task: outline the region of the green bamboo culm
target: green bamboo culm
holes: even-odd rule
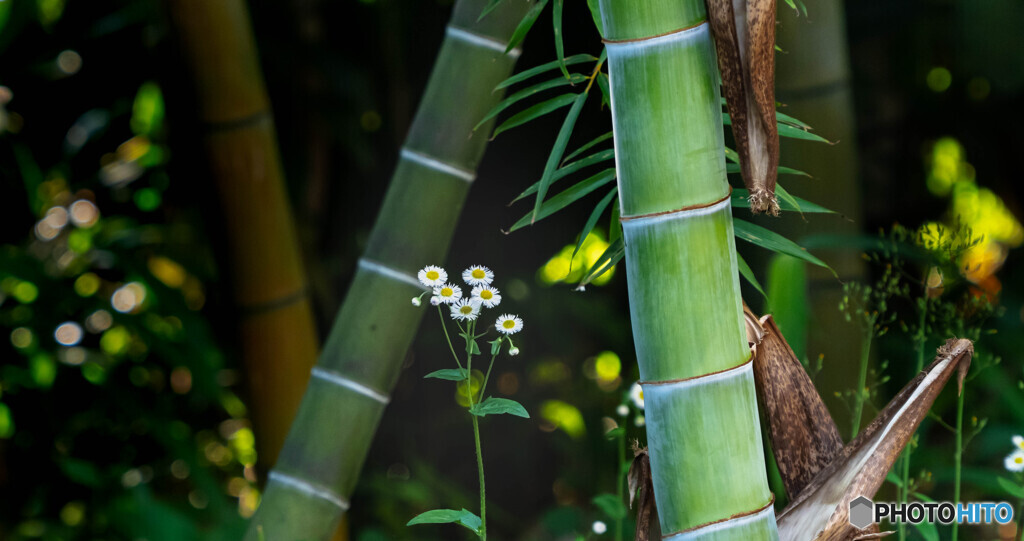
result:
[[[761,442],[753,377],[744,327],[725,162],[720,97],[714,49],[702,0],[652,0],[641,3],[624,0],[599,0],[609,65],[616,160],[632,325],[645,397],[647,432],[655,497],[664,540],[778,540]]]
[[[328,540],[348,503],[376,429],[424,310],[411,305],[410,299],[423,291],[414,274],[426,262],[441,262],[447,252],[460,211],[484,151],[490,126],[473,133],[473,127],[502,97],[494,88],[510,74],[519,51],[503,52],[517,24],[533,3],[528,0],[506,0],[483,20],[478,20],[488,0],[457,0],[425,92],[400,154],[400,159],[358,269],[315,368],[284,447],[271,475],[245,540],[258,541],[260,527],[266,540]]]

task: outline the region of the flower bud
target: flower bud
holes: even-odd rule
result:
[[[418,297],[413,297],[411,300],[411,304],[414,306],[419,307],[421,304],[421,299]]]
[[[515,347],[511,347],[509,351],[509,355],[512,356],[517,356],[520,352],[519,348]]]

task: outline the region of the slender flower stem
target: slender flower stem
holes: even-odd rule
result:
[[[441,326],[444,332],[445,337],[450,349],[457,364],[460,370],[462,369],[462,365],[460,361],[458,356],[455,351],[450,338],[444,318],[443,313],[440,306],[438,306],[438,311],[439,317],[441,321]],[[467,375],[468,378],[468,372]]]
[[[618,461],[616,465],[617,493],[620,502],[624,500],[624,488],[625,474],[622,470],[625,462],[625,452],[626,442],[625,431],[618,436]],[[622,541],[623,537],[623,520],[619,517],[615,522],[615,541]]]
[[[954,457],[954,488],[953,503],[958,504],[960,500],[961,478],[961,472],[963,448],[963,432],[962,427],[963,423],[964,399],[966,388],[958,395],[957,409],[957,413],[955,429],[956,441],[955,443],[956,447]],[[957,541],[958,535],[958,522],[953,522],[951,541]]]
[[[1019,510],[1018,514],[1020,517],[1018,521],[1017,532],[1017,541],[1024,541],[1024,500],[1020,500]]]
[[[873,336],[874,323],[871,322],[862,339],[860,366],[858,381],[858,385],[854,395],[854,406],[853,410],[851,434],[850,439],[854,439],[858,435],[864,404],[867,398],[865,389],[867,381],[867,375],[871,344]]]
[[[480,394],[481,398],[484,396],[484,392],[487,386],[494,362],[496,358],[496,354],[492,354],[492,357],[490,361],[489,366],[484,379],[480,390]]]
[[[473,429],[480,490],[480,512],[481,524],[479,535],[481,541],[486,541],[486,498],[485,481],[479,427],[478,417],[471,413],[471,418]],[[470,345],[475,331],[475,321],[471,321],[466,327],[467,359],[467,366],[466,393],[470,410],[474,404],[472,386],[472,349]]]
[[[917,335],[915,337],[917,357],[916,362],[916,370],[915,374],[922,371],[924,363],[925,346],[927,341],[927,331],[926,327],[927,319],[927,298],[923,296]],[[907,503],[909,499],[910,485],[909,487],[911,457],[913,450],[912,445],[908,444],[903,453],[901,461],[901,478],[902,484],[899,488],[900,503]],[[902,541],[906,539],[906,524],[902,521],[898,523],[898,539]]]

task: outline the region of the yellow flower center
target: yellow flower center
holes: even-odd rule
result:
[[[470,315],[473,311],[473,310],[472,306],[468,305],[463,305],[465,306],[460,307],[460,312],[465,315]]]
[[[1024,457],[1015,457],[1014,462],[1017,464],[1024,464]]]
[[[472,277],[476,279],[481,279],[485,278],[486,274],[483,270],[478,268],[479,269],[473,269],[471,273]]]
[[[485,290],[481,291],[480,296],[482,299],[489,300],[493,298],[493,293],[489,290]]]
[[[431,270],[426,273],[426,277],[430,280],[437,280],[440,276],[439,272],[435,271],[436,270]]]
[[[509,320],[505,320],[502,324],[503,328],[508,329],[513,329],[515,326],[515,321],[511,319],[507,319]]]
[[[644,399],[644,394],[642,390],[638,392],[638,395],[639,399],[642,400]]]
[[[441,289],[441,296],[445,297],[449,297],[453,295],[453,289],[448,287],[445,287]]]

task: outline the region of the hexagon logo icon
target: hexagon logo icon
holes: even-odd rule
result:
[[[873,523],[873,502],[864,496],[860,496],[850,502],[849,507],[849,520],[850,524],[859,529],[865,528]]]

